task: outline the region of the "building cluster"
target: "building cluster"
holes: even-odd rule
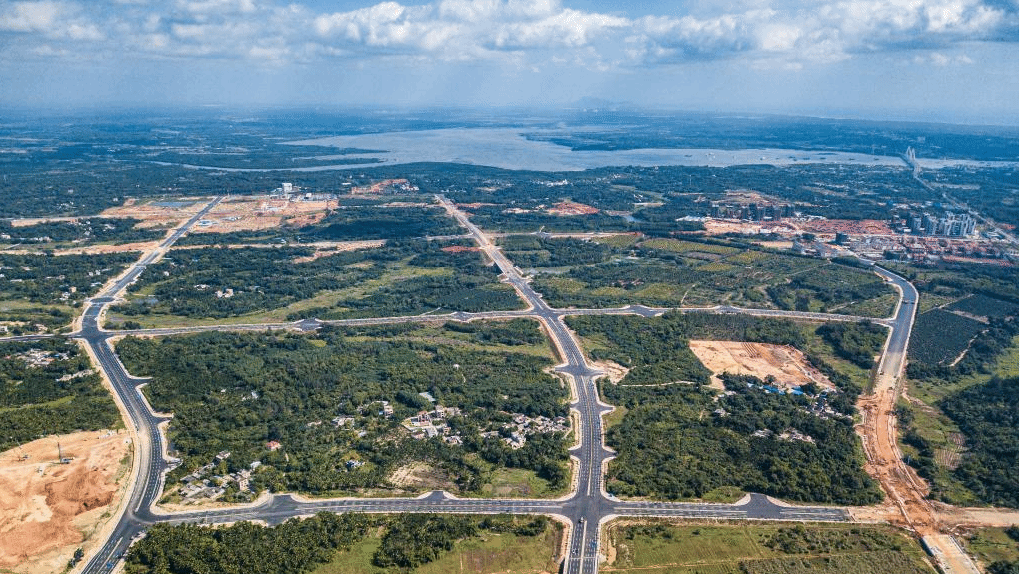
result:
[[[937,217],[925,212],[926,213],[912,213],[902,220],[905,224],[904,231],[931,236],[954,237],[970,237],[975,233],[976,221],[973,217],[965,213],[946,212],[942,217]]]
[[[768,429],[763,429],[755,431],[752,435],[753,437],[762,438],[769,438],[774,436],[778,441],[791,442],[797,441],[802,442],[808,442],[814,444],[815,440],[809,435],[804,434],[797,430],[792,428],[790,428],[781,433],[777,434]]]
[[[420,440],[441,436],[446,443],[452,445],[459,445],[464,443],[462,437],[451,429],[447,423],[448,419],[460,415],[462,411],[455,407],[445,407],[437,404],[432,411],[421,411],[416,415],[405,419],[402,424],[411,434],[412,438]]]
[[[69,359],[66,353],[51,351],[47,351],[39,349],[32,349],[25,352],[15,355],[22,360],[30,367],[43,367],[55,361]]]
[[[1017,253],[1001,242],[986,240],[924,236],[866,236],[864,237],[850,237],[844,242],[844,246],[863,257],[874,259],[889,258],[907,260],[920,264],[932,264],[942,261],[965,260],[965,261],[1003,264],[1017,261]]]
[[[262,464],[259,460],[250,463],[249,468],[225,475],[214,475],[213,472],[220,463],[230,457],[231,453],[227,451],[222,451],[215,456],[214,461],[199,468],[181,479],[184,486],[181,489],[182,504],[190,504],[215,500],[224,495],[229,484],[236,483],[239,491],[244,492],[251,492],[250,482],[251,475]]]
[[[795,217],[794,206],[790,204],[752,203],[745,205],[734,203],[718,202],[712,201],[710,207],[709,212],[712,217],[727,219],[737,219],[751,221],[768,221]]]
[[[531,417],[518,413],[513,413],[511,422],[502,424],[501,430],[488,431],[480,434],[484,438],[506,435],[502,439],[510,448],[516,450],[522,448],[526,443],[528,435],[539,434],[554,432],[565,432],[569,430],[567,419],[561,416],[551,419],[545,416]]]

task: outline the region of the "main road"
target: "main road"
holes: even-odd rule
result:
[[[613,408],[599,401],[596,381],[603,373],[591,366],[564,320],[566,316],[588,314],[634,314],[652,318],[673,309],[635,305],[609,309],[553,309],[531,287],[527,279],[468,217],[444,197],[437,200],[469,233],[482,251],[500,268],[502,280],[513,286],[527,306],[525,310],[326,321],[311,319],[290,323],[279,323],[107,331],[101,328],[102,312],[153,262],[220,200],[214,200],[90,301],[83,315],[80,330],[74,335],[83,339],[108,378],[138,437],[135,447],[136,471],[128,500],[110,538],[87,563],[83,572],[109,572],[137,534],[156,522],[188,522],[218,523],[261,519],[271,524],[321,511],[393,513],[400,512],[523,513],[551,515],[571,524],[563,573],[594,574],[598,568],[601,524],[615,517],[676,517],[680,518],[842,521],[850,519],[847,510],[839,507],[785,505],[754,493],[734,504],[718,504],[621,501],[604,491],[603,467],[613,455],[602,442],[602,415]],[[540,321],[563,361],[555,370],[569,380],[574,392],[571,406],[577,413],[577,445],[570,450],[576,471],[572,494],[558,500],[466,499],[435,491],[416,498],[308,500],[286,494],[267,497],[253,506],[171,513],[154,511],[170,461],[159,425],[170,418],[153,412],[138,387],[146,381],[129,375],[110,346],[110,337],[125,335],[171,335],[210,330],[264,330],[268,328],[313,330],[324,324],[344,325],[447,320],[463,321],[526,316]],[[881,373],[901,373],[918,294],[904,278],[876,266],[874,270],[899,288],[901,296],[895,316],[888,319],[871,319],[892,329],[880,365]],[[860,316],[724,307],[675,309],[684,312],[738,313],[824,321],[860,321]]]

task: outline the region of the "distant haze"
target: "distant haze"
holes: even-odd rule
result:
[[[1018,9],[1015,0],[722,0],[681,0],[617,2],[602,0],[439,0],[417,3],[339,0],[0,0],[0,106],[50,109],[106,107],[116,105],[317,105],[450,106],[575,105],[598,100],[674,109],[808,115],[1008,125],[1018,124]]]

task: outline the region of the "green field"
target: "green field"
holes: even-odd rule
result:
[[[643,304],[657,306],[710,306],[720,304],[731,304],[748,307],[830,312],[883,317],[890,315],[896,300],[895,294],[881,279],[872,273],[835,263],[776,252],[751,249],[741,243],[703,242],[656,238],[640,242],[625,252],[618,248],[609,260],[604,252],[599,253],[603,260],[588,258],[583,265],[574,265],[566,256],[558,257],[547,249],[517,252],[528,266],[544,258],[564,267],[557,267],[554,273],[536,273],[534,286],[555,307],[607,307],[631,304]],[[511,250],[508,255],[513,261],[515,253]]]
[[[498,533],[486,532],[476,537],[457,541],[451,550],[433,562],[410,569],[396,571],[420,574],[489,574],[496,573],[519,574],[536,574],[556,571],[558,567],[556,561],[563,529],[558,523],[550,522],[543,533],[536,536],[521,536],[508,532]],[[383,574],[395,572],[393,568],[382,568],[373,564],[373,558],[382,545],[383,529],[376,529],[349,550],[337,552],[331,561],[312,570],[310,574]]]
[[[888,527],[852,525],[774,525],[748,524],[737,526],[710,524],[669,525],[662,522],[643,525],[610,525],[608,530],[614,555],[601,572],[669,574],[880,574],[926,574],[934,572],[919,545],[906,533]]]
[[[1012,571],[1017,571],[1016,563],[1020,560],[1016,538],[1017,532],[1015,525],[1012,529],[996,528],[984,528],[978,529],[960,538],[969,553],[980,561],[985,567],[996,562],[1005,562],[1013,564]]]

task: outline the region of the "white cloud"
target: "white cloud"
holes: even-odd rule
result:
[[[37,34],[47,40],[96,41],[104,39],[104,35],[97,25],[81,14],[81,7],[74,3],[49,0],[15,2],[5,6],[0,3],[0,31],[33,34]],[[61,54],[66,53],[45,44],[31,47],[39,49],[32,52],[38,54]]]
[[[439,0],[414,6],[391,0],[348,12],[318,13],[291,0],[172,0],[162,3],[145,0],[94,0],[78,5],[68,0],[0,1],[0,32],[21,34],[25,52],[60,55],[61,42],[91,42],[110,55],[133,49],[156,56],[177,57],[198,56],[249,60],[274,64],[328,58],[351,60],[390,58],[440,60],[491,60],[501,64],[532,68],[556,61],[598,69],[657,65],[716,59],[742,59],[753,65],[794,69],[808,62],[823,63],[848,59],[859,53],[904,50],[931,52],[926,62],[938,65],[936,52],[961,43],[980,41],[1017,41],[1017,9],[1008,3],[986,4],[979,0],[730,0],[722,2],[690,0],[690,14],[634,18],[572,9],[559,0]]]

